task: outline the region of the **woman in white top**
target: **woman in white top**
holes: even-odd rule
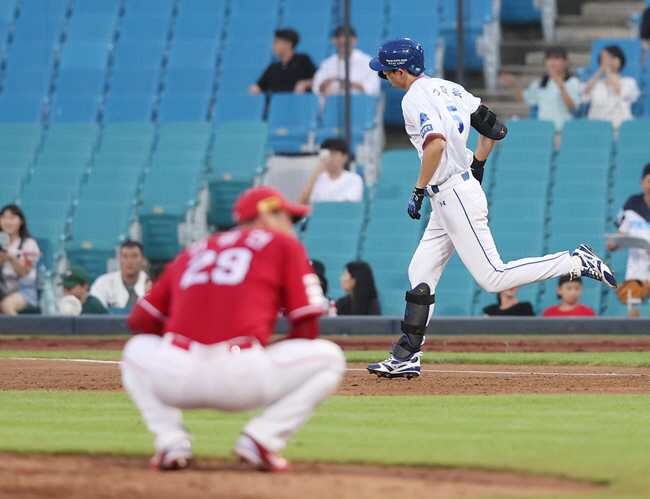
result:
[[[625,64],[625,57],[621,49],[615,45],[611,45],[604,48],[600,53],[599,60],[600,65],[598,70],[586,84],[584,90],[584,100],[590,103],[589,110],[587,115],[588,119],[611,121],[615,130],[619,129],[622,122],[633,118],[631,108],[633,103],[638,99],[640,92],[635,79],[630,77],[623,77],[620,73]]]
[[[0,312],[9,315],[15,315],[29,306],[36,306],[38,302],[36,287],[36,265],[41,255],[38,245],[28,231],[24,215],[21,209],[15,205],[5,205],[0,212],[0,229],[8,235],[9,243],[0,247]]]

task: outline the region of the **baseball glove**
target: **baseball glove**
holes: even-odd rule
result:
[[[650,281],[630,280],[622,283],[616,291],[618,298],[623,304],[627,304],[628,296],[635,298],[639,298],[643,301],[650,293]]]

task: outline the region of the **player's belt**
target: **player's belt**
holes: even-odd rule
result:
[[[453,175],[447,180],[441,184],[437,185],[431,185],[426,188],[430,196],[441,191],[455,186],[470,178],[470,173],[466,171],[460,174]]]
[[[238,337],[211,345],[207,345],[201,344],[201,346],[207,346],[224,345],[233,353],[238,353],[242,350],[250,348],[259,344],[258,338],[245,336],[243,337]],[[174,333],[171,340],[172,345],[185,350],[189,350],[192,343],[198,343],[184,336]]]

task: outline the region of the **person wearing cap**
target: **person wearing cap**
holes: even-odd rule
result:
[[[62,285],[64,297],[59,303],[59,311],[61,315],[98,314],[109,314],[108,310],[103,306],[99,299],[89,294],[90,278],[89,274],[83,267],[77,266],[72,266],[69,270],[62,275],[61,285]]]
[[[283,92],[305,93],[311,89],[312,81],[316,68],[309,55],[295,53],[295,48],[300,39],[299,34],[292,28],[276,29],[272,47],[273,55],[280,59],[269,65],[259,80],[249,87],[249,94],[255,94],[266,92],[274,93]]]
[[[328,138],[321,145],[318,164],[303,187],[299,199],[301,203],[306,203],[340,201],[351,201],[355,202],[362,201],[364,185],[363,179],[358,173],[348,170],[347,166],[350,160],[350,154],[347,142],[343,139],[335,138]]]
[[[642,303],[650,296],[650,250],[643,247],[629,247],[624,282],[617,290],[617,296],[622,303],[628,306],[628,317],[640,317],[640,309],[632,306],[633,302]],[[617,229],[617,234],[621,236],[628,236],[641,239],[650,243],[650,162],[644,166],[640,180],[642,192],[629,197],[617,215],[615,222]],[[614,251],[621,249],[615,241],[606,241],[607,250]]]
[[[380,81],[375,72],[369,69],[368,63],[373,57],[355,48],[357,41],[356,31],[352,27],[338,26],[334,32],[332,38],[332,43],[336,49],[336,53],[330,56],[323,61],[313,77],[313,92],[324,97],[343,93],[345,89],[345,44],[346,34],[349,34],[349,75],[351,92],[372,95],[380,95]]]
[[[281,472],[290,469],[290,463],[279,454],[287,442],[309,418],[315,409],[340,384],[346,362],[340,347],[329,341],[318,338],[323,295],[320,283],[309,262],[306,251],[294,232],[293,225],[309,213],[309,205],[290,203],[279,190],[269,187],[254,187],[243,192],[233,204],[233,219],[237,226],[228,231],[212,235],[189,246],[167,265],[149,293],[136,303],[127,323],[136,334],[125,345],[121,365],[123,385],[140,410],[147,427],[155,436],[155,453],[150,463],[153,468],[166,470],[184,468],[192,461],[191,435],[183,424],[181,408],[207,408],[235,412],[264,409],[249,421],[234,444],[234,453],[241,461],[261,470]],[[289,323],[288,335],[280,341],[269,343],[281,310]]]
[[[560,305],[550,306],[541,314],[545,317],[562,317],[585,316],[596,316],[595,311],[590,307],[579,303],[580,298],[583,290],[583,286],[581,278],[570,279],[570,276],[560,276],[558,280],[557,292],[557,296],[561,301]]]

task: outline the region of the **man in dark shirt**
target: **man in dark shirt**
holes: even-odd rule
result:
[[[316,69],[308,54],[295,54],[295,48],[299,41],[299,35],[295,30],[287,28],[276,30],[272,48],[273,54],[280,59],[268,67],[260,79],[249,87],[249,93],[253,94],[265,92],[277,93],[282,92],[304,93],[311,89],[312,79]]]
[[[90,277],[86,270],[79,266],[72,266],[67,272],[63,274],[62,279],[63,294],[67,296],[71,295],[77,298],[81,304],[81,314],[106,314],[109,312],[96,297],[88,294],[90,281]]]

